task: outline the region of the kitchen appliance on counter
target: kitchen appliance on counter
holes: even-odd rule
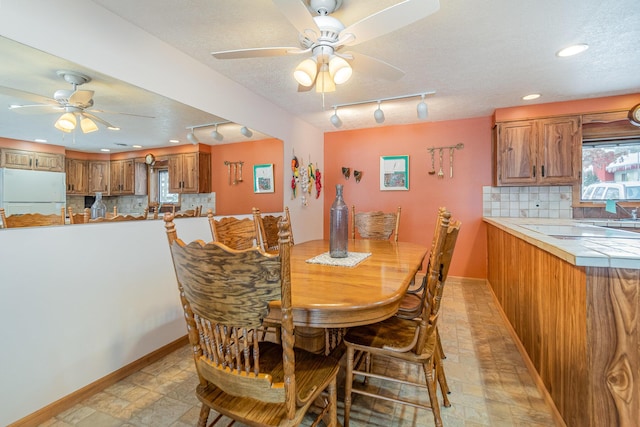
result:
[[[55,172],[0,168],[0,207],[4,208],[7,215],[30,213],[53,214],[59,214],[61,208],[65,208],[66,200],[66,174],[62,172]]]

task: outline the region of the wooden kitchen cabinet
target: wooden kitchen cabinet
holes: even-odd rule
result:
[[[136,163],[134,159],[121,160],[111,161],[110,166],[110,195],[145,195],[147,192],[147,175],[146,164],[142,163]]]
[[[83,195],[88,193],[88,162],[85,160],[67,158],[65,162],[66,164],[66,179],[67,187],[66,194]]]
[[[88,171],[89,175],[88,182],[88,193],[93,194],[100,191],[104,195],[109,195],[110,161],[88,161]]]
[[[61,154],[47,153],[5,148],[0,150],[1,157],[0,162],[0,167],[19,169],[36,170],[58,172],[65,172],[65,156]]]
[[[521,185],[570,185],[580,180],[581,147],[582,139],[580,117],[572,116],[497,123],[494,135],[494,184],[498,186]]]
[[[174,193],[206,193],[211,192],[211,159],[208,153],[195,152],[169,156],[169,192]]]

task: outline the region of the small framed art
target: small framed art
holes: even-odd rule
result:
[[[380,156],[380,190],[409,190],[409,155],[400,155],[398,156]]]
[[[274,185],[273,164],[259,164],[253,166],[254,184],[254,193],[274,193]]]

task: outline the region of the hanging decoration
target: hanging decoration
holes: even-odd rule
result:
[[[310,181],[309,172],[308,168],[301,163],[298,168],[299,179],[301,190],[301,201],[303,206],[308,206],[307,195],[310,191]]]
[[[320,197],[322,185],[321,180],[321,171],[316,167],[315,174],[315,178],[316,196],[316,200]]]
[[[299,163],[298,158],[297,158],[294,153],[291,163],[292,175],[291,183],[292,195],[292,199],[295,199],[297,196],[297,190],[299,179]]]

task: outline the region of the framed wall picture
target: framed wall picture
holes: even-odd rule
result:
[[[380,190],[409,190],[409,155],[401,155],[399,156],[380,156]]]
[[[273,164],[259,164],[253,166],[254,184],[254,193],[274,193],[274,185]]]

